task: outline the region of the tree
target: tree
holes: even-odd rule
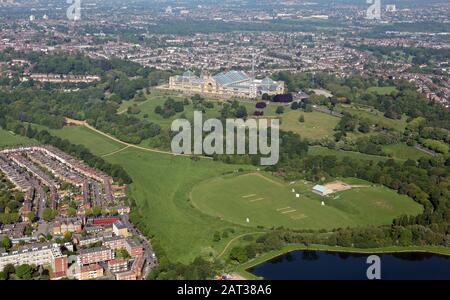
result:
[[[219,242],[221,240],[221,236],[219,231],[218,233],[217,230],[214,234],[213,239],[214,242]]]
[[[283,114],[285,109],[284,108],[283,106],[278,106],[276,110],[276,113],[279,114]]]
[[[299,122],[302,123],[306,122],[305,121],[304,115],[301,115],[299,118]]]
[[[16,276],[21,279],[28,280],[32,278],[32,275],[33,269],[30,265],[26,264],[24,264],[16,267],[15,270]]]
[[[3,268],[3,271],[6,275],[9,279],[9,275],[15,273],[15,268],[13,264],[8,264]]]
[[[370,130],[370,125],[366,122],[362,122],[359,124],[358,131],[360,131],[362,133],[368,133]]]
[[[67,231],[64,233],[64,237],[63,241],[64,243],[69,242],[72,240],[72,233]]]
[[[247,253],[247,252],[243,247],[237,246],[238,247],[234,247],[230,252],[230,259],[234,260],[240,263],[242,263],[248,260]]]
[[[248,116],[247,111],[245,106],[239,106],[236,110],[235,117],[238,118],[246,118]]]
[[[404,246],[408,246],[411,245],[413,236],[411,230],[409,229],[403,229],[400,234],[399,239],[399,241],[400,245]]]
[[[27,236],[31,236],[33,232],[33,227],[31,225],[27,224],[26,228],[25,226],[24,234]]]
[[[34,221],[36,218],[36,214],[32,211],[28,213],[27,216],[27,217],[30,222],[34,222]]]
[[[267,108],[265,107],[267,106],[266,102],[257,102],[256,104],[256,108],[261,109]]]
[[[77,210],[74,208],[70,207],[68,208],[66,213],[68,217],[72,217],[76,215]]]
[[[118,249],[117,251],[116,249],[115,256],[117,258],[129,258],[131,257],[127,251],[126,249]]]
[[[6,249],[7,250],[8,250],[12,247],[12,243],[9,237],[7,236],[6,236],[2,239],[1,243],[2,247]]]
[[[97,216],[101,215],[102,211],[101,207],[97,206],[94,206],[92,209],[92,211],[93,215]]]
[[[57,213],[56,211],[48,207],[43,210],[42,217],[45,221],[51,221],[56,217]]]

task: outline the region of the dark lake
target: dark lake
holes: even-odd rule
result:
[[[367,280],[366,272],[370,265],[366,262],[370,254],[359,254],[338,252],[320,251],[293,251],[270,260],[249,269],[248,271],[253,274],[268,280]],[[381,279],[392,280],[450,280],[450,257],[448,256],[414,252],[414,253],[375,254],[380,257],[381,263],[380,267],[381,273]]]

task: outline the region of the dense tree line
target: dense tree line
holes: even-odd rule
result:
[[[169,97],[164,103],[162,107],[158,105],[155,109],[155,113],[160,115],[164,117],[165,118],[169,118],[175,115],[176,114],[184,111],[184,102],[182,101],[177,101],[172,98]]]
[[[70,75],[96,75],[103,76],[109,71],[115,70],[123,73],[130,77],[134,77],[138,76],[142,77],[146,77],[155,70],[148,67],[144,67],[137,63],[121,59],[114,57],[108,60],[106,59],[93,59],[80,53],[72,54],[62,53],[56,53],[46,54],[39,52],[26,52],[16,51],[12,48],[8,48],[1,52],[0,53],[0,61],[10,61],[13,59],[27,59],[33,66],[32,72],[37,73],[42,73],[49,74],[49,73]]]
[[[22,205],[23,199],[23,193],[19,192],[12,192],[13,185],[7,180],[7,178],[0,173],[0,224],[10,224],[14,223],[19,220],[19,216],[18,212]],[[0,247],[7,248],[7,247],[0,245]]]
[[[116,114],[121,101],[116,102],[106,98],[103,89],[99,87],[94,87],[69,93],[55,91],[49,91],[27,88],[20,88],[10,91],[0,91],[0,126],[13,130],[15,125],[14,121],[26,122],[43,125],[52,128],[62,128],[64,125],[64,117],[68,117],[80,120],[85,120],[90,124],[99,129],[107,132],[126,142],[138,144],[143,140],[158,135],[160,131],[160,126],[148,120],[141,120],[133,116],[125,114]]]

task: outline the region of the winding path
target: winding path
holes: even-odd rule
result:
[[[137,145],[124,142],[113,136],[99,130],[90,125],[85,121],[81,121],[72,119],[66,117],[65,120],[66,124],[70,124],[80,126],[84,126],[89,129],[105,137],[130,148],[133,148],[145,151],[163,154],[174,156],[180,156],[192,158],[193,157],[192,155],[184,154],[175,154],[171,152],[167,151],[153,149],[140,146]],[[196,156],[196,157],[213,160],[211,159],[214,159],[212,157],[202,156]],[[123,150],[125,149],[120,149]]]
[[[217,257],[218,258],[225,254],[225,253],[234,241],[235,241],[245,236],[258,234],[262,234],[266,232],[251,232],[253,233],[248,233],[240,235],[234,238],[228,242],[224,249]]]

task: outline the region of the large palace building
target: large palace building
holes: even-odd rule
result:
[[[169,82],[169,89],[179,91],[190,94],[200,94],[224,97],[232,97],[257,98],[264,94],[272,95],[283,94],[285,89],[284,82],[277,82],[267,77],[263,79],[255,79],[248,75],[242,71],[237,71],[223,72],[213,76],[208,75],[196,76],[192,71],[186,71],[183,75],[171,76]]]

